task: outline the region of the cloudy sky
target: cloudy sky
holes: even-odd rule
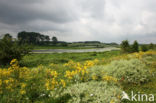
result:
[[[0,0],[0,35],[6,33],[10,33],[15,36],[16,36],[18,32],[25,30],[26,31],[30,31],[39,32],[51,36],[57,36],[59,40],[70,41],[98,40],[104,42],[116,42],[120,43],[121,40],[126,39],[130,41],[137,40],[142,43],[149,43],[151,42],[156,43],[156,0]]]

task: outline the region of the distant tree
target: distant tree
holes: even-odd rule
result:
[[[7,33],[8,34],[5,34],[3,38],[8,39],[12,39],[12,36],[11,35]]]
[[[53,44],[57,44],[58,40],[57,37],[53,36],[55,37],[52,37],[52,40]]]
[[[61,43],[61,44],[63,47],[68,46],[68,43],[64,42]]]
[[[122,53],[129,53],[130,52],[130,48],[129,41],[127,40],[123,40],[125,41],[122,41],[121,45],[121,49]]]
[[[138,52],[139,50],[139,45],[137,41],[135,40],[133,44],[132,43],[131,52]]]
[[[46,41],[50,41],[50,40],[49,36],[45,36]]]
[[[154,49],[154,44],[152,43],[149,44],[149,49]]]
[[[148,49],[146,45],[142,45],[141,47],[141,51],[145,52],[149,50]]]
[[[29,32],[21,31],[23,32],[19,32],[18,35],[18,39],[20,42],[20,44],[25,44],[23,43],[32,44],[45,44],[43,43],[50,40],[49,36],[43,35],[39,33],[33,32]]]

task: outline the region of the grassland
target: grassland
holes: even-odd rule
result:
[[[107,59],[111,57],[112,57],[120,55],[120,51],[108,51],[104,52],[96,52],[80,53],[61,53],[45,54],[30,54],[25,56],[20,62],[21,66],[31,67],[35,67],[41,64],[45,66],[50,64],[51,63],[57,64],[61,64],[69,62],[71,60],[72,60],[76,62],[83,62],[87,60],[102,59],[104,58]]]
[[[1,98],[0,102],[7,102],[18,103],[22,102],[29,103],[73,103],[80,101],[77,103],[85,103],[94,101],[98,100],[103,101],[102,103],[148,103],[141,101],[142,102],[124,100],[121,102],[121,91],[124,90],[130,96],[132,90],[136,93],[140,93],[153,94],[156,96],[156,51],[143,52],[130,54],[121,54],[120,51],[109,51],[105,52],[100,52],[78,53],[70,53],[38,54],[32,54],[26,55],[19,63],[20,67],[15,59],[11,63],[11,67],[7,69],[1,69],[0,73],[2,73],[3,87],[4,94],[2,96],[0,93],[0,98]],[[130,79],[124,79],[117,76],[116,75],[119,71],[125,78],[127,75]],[[104,72],[108,71],[112,74],[103,74],[103,70]],[[112,68],[118,68],[115,73]],[[103,92],[102,88],[106,88]],[[145,74],[147,77],[143,78]],[[126,73],[130,71],[130,74]],[[10,87],[12,89],[6,89]],[[23,67],[26,66],[27,68]],[[99,86],[104,85],[101,87]],[[52,85],[49,84],[52,83]],[[102,97],[99,96],[102,95]],[[155,102],[150,103],[156,103]]]

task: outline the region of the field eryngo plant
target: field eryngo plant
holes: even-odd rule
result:
[[[114,61],[109,65],[105,67],[104,66],[103,72],[104,70],[107,74],[108,75],[118,78],[118,80],[130,83],[140,83],[148,81],[148,76],[150,76],[149,70],[143,62],[137,59],[133,59],[129,60],[124,60]]]
[[[122,90],[116,85],[114,84],[110,84],[107,82],[102,82],[90,81],[92,82],[81,83],[77,83],[79,84],[72,85],[65,90],[63,94],[65,95],[69,94],[71,98],[68,101],[68,103],[112,103],[110,102],[115,103],[120,103]]]

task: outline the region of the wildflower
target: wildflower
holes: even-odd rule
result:
[[[55,79],[58,75],[59,74],[55,71],[51,71],[51,74]]]
[[[22,95],[26,94],[26,91],[24,90],[20,90],[20,94]]]
[[[71,71],[66,71],[65,76],[66,77],[69,79],[72,79],[73,77],[77,72],[75,71],[69,72]]]
[[[95,76],[94,74],[92,77],[93,80],[96,80],[97,78],[96,74]]]
[[[26,86],[25,82],[24,84],[23,82],[21,85],[21,88],[25,88]]]
[[[9,80],[4,80],[4,83],[7,84],[9,83]]]
[[[114,100],[111,100],[110,103],[115,103]]]
[[[17,63],[17,59],[13,59],[10,63],[10,65],[14,65],[12,64]]]
[[[61,79],[60,83],[64,88],[66,85],[66,84],[64,80],[62,79]]]
[[[107,75],[103,77],[103,80],[110,81],[118,82],[117,81],[117,79],[111,76],[107,76]]]
[[[90,94],[90,96],[93,96],[95,94]]]
[[[2,84],[2,80],[0,80],[0,87]]]
[[[46,89],[49,90],[50,89],[49,86],[49,80],[47,80],[47,82],[45,84]]]

